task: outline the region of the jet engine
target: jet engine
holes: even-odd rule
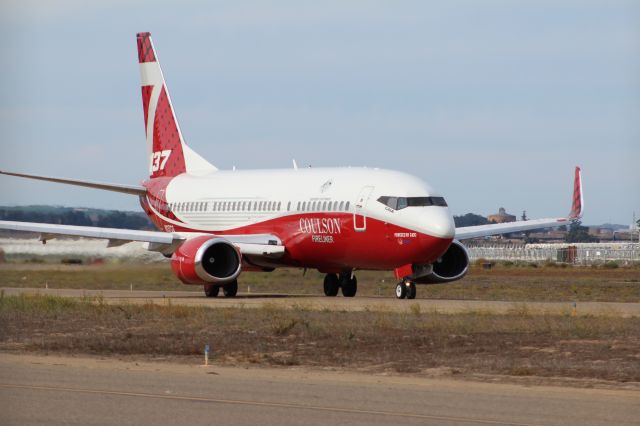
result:
[[[173,253],[171,260],[172,268],[177,277],[185,284],[224,284],[235,280],[240,273],[242,264],[240,252],[233,244],[224,238],[212,236],[200,236],[186,241]]]
[[[432,270],[429,274],[413,279],[414,282],[424,284],[445,283],[461,279],[466,275],[469,265],[469,256],[466,247],[455,239],[451,244],[448,249],[437,261],[432,264]]]

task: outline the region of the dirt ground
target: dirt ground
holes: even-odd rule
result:
[[[580,386],[609,385],[640,386],[640,318],[556,315],[533,315],[524,311],[503,315],[474,312],[463,314],[370,311],[360,312],[307,310],[303,307],[285,310],[268,305],[260,309],[190,307],[166,305],[107,305],[98,300],[78,300],[46,296],[3,296],[0,301],[0,352],[64,353],[168,360],[190,363],[201,361],[205,345],[210,345],[212,358],[220,365],[295,366],[426,376],[447,376],[485,380],[571,381]]]

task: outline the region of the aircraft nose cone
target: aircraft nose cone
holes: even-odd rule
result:
[[[448,208],[435,208],[429,213],[425,219],[425,227],[428,233],[434,236],[442,238],[455,238],[455,224],[452,216],[450,213]]]

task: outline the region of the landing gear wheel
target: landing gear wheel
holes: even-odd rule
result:
[[[325,296],[331,297],[335,297],[338,293],[340,285],[340,282],[336,274],[326,274],[324,281],[324,292]]]
[[[206,284],[205,286],[204,284],[204,290],[206,297],[217,297],[219,293],[220,287],[215,285],[210,284]]]
[[[407,295],[407,289],[406,285],[404,281],[402,281],[397,284],[395,294],[396,292],[396,297],[399,299],[404,299]]]
[[[344,297],[354,297],[357,292],[357,280],[355,276],[351,277],[352,276],[349,274],[342,275],[341,286],[342,293]]]
[[[415,283],[411,282],[409,282],[407,288],[407,299],[415,299],[417,291],[416,292],[416,287]]]
[[[223,286],[223,293],[225,297],[235,297],[237,293],[238,287],[237,280],[235,280]]]

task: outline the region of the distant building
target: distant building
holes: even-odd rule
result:
[[[489,215],[487,218],[489,222],[496,223],[500,223],[515,222],[516,220],[516,216],[506,213],[506,212],[505,208],[501,207],[500,206],[498,214]]]
[[[614,230],[609,228],[596,226],[589,226],[588,231],[589,235],[593,236],[602,240],[614,240]]]
[[[545,241],[564,241],[567,233],[566,231],[555,229],[545,231],[537,232],[533,232],[529,234],[529,238],[536,240]]]
[[[621,230],[614,231],[613,236],[613,240],[616,241],[640,241],[639,237],[640,239],[639,231],[629,229],[623,230],[625,229]]]

